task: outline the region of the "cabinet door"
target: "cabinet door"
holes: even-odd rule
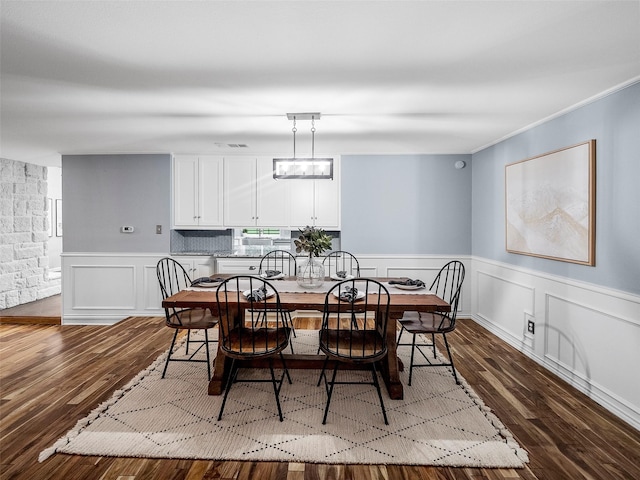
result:
[[[199,225],[202,227],[221,227],[223,224],[223,161],[222,157],[206,156],[199,157],[198,206]]]
[[[324,228],[339,229],[340,219],[339,186],[337,180],[316,180],[314,192],[315,194],[314,202],[315,206],[315,225]]]
[[[224,226],[252,226],[256,224],[256,216],[255,209],[256,201],[255,197],[256,183],[256,159],[243,157],[224,157]]]
[[[196,257],[193,261],[193,270],[192,279],[203,277],[208,277],[214,274],[215,266],[213,257],[205,256],[201,257]]]
[[[173,203],[174,227],[186,227],[198,225],[197,201],[198,183],[198,156],[175,156],[173,166]]]
[[[256,218],[258,226],[279,227],[287,227],[289,224],[289,180],[277,180],[273,178],[273,158],[262,157],[257,159],[257,169]]]
[[[295,228],[314,225],[314,180],[299,180],[288,180],[290,191],[290,225]]]
[[[235,259],[218,259],[216,261],[216,273],[221,274],[257,274],[260,261],[260,259],[253,258]]]
[[[172,257],[185,268],[191,280],[195,280],[197,278],[213,275],[215,268],[214,259],[210,256],[188,256],[186,257],[176,256]]]

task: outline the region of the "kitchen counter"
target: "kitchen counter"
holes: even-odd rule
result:
[[[239,246],[232,250],[227,250],[208,252],[172,252],[171,255],[178,256],[211,256],[219,258],[235,258],[239,257],[250,258],[260,258],[270,251],[277,250],[286,250],[286,249],[274,246],[257,246]]]

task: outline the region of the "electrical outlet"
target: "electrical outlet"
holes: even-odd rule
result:
[[[527,332],[533,335],[534,333],[535,335],[535,322],[532,320],[527,320]]]
[[[162,225],[156,225],[156,234],[162,234]]]

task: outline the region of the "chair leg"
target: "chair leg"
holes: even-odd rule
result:
[[[322,424],[326,424],[326,421],[329,409],[330,403],[335,382],[335,380],[337,372],[339,366],[339,362],[336,362],[333,372],[332,378],[331,381],[329,385],[327,401],[326,405],[323,419]],[[326,380],[326,374],[325,376],[325,382]]]
[[[286,313],[288,317],[290,326],[295,339],[297,336],[290,311],[287,311]],[[293,354],[293,350],[292,348],[292,352]]]
[[[414,367],[414,357],[416,346],[416,334],[413,334],[412,343],[410,362],[410,369],[408,385],[411,386],[413,369]]]
[[[171,359],[171,357],[178,333],[178,330],[176,329],[174,334],[170,348],[168,352],[167,359],[163,370],[162,377],[160,378],[165,378],[165,376],[168,366],[169,362]]]
[[[205,344],[204,344],[206,352],[206,356],[208,375],[208,379],[210,382],[211,378],[211,365],[209,347],[208,331],[206,328],[204,331],[205,340]]]
[[[281,378],[279,386],[276,380],[273,367],[273,362],[272,358],[269,358],[269,367],[271,375],[272,383],[274,390],[279,417],[279,418],[282,423],[283,417],[279,397],[279,393],[283,378]]]
[[[189,349],[191,341],[190,336],[191,331],[189,330],[187,330],[187,337],[185,354],[186,355],[190,354],[189,353]]]
[[[400,341],[402,337],[403,332],[404,334],[405,329],[404,325],[401,324],[401,329],[396,341],[396,343],[399,347],[400,343]]]
[[[372,368],[371,370],[372,372],[373,382],[376,388],[380,403],[382,410],[384,421],[386,425],[389,425],[384,404],[381,392],[381,390],[375,365],[375,363],[370,364]]]
[[[292,384],[291,378],[287,367],[285,361],[283,354],[280,351],[280,358],[283,366],[284,372],[286,375],[288,379],[289,384]]]
[[[229,379],[225,388],[225,392],[217,420],[220,421],[225,407],[228,395],[237,374],[237,370],[238,368],[235,359],[232,359],[230,370]]]
[[[432,333],[431,335],[432,343],[433,355],[434,359],[437,358],[436,343],[435,338],[435,334]]]
[[[452,356],[448,342],[446,336],[447,335],[443,333],[443,337],[447,351],[451,365],[451,366],[453,373],[454,378],[456,382],[456,384],[460,385],[456,372]]]
[[[321,373],[318,381],[317,386],[320,386],[320,384],[322,380],[323,376],[325,379],[325,385],[326,383],[326,376],[325,372],[327,364],[329,359],[328,356],[326,356],[324,361]]]

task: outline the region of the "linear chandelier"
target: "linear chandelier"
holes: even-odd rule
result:
[[[293,158],[273,158],[273,179],[333,179],[333,158],[315,158],[315,120],[320,118],[321,113],[287,113],[288,119],[293,121]],[[311,119],[312,148],[311,153],[311,158],[296,157],[296,120],[307,120]]]

